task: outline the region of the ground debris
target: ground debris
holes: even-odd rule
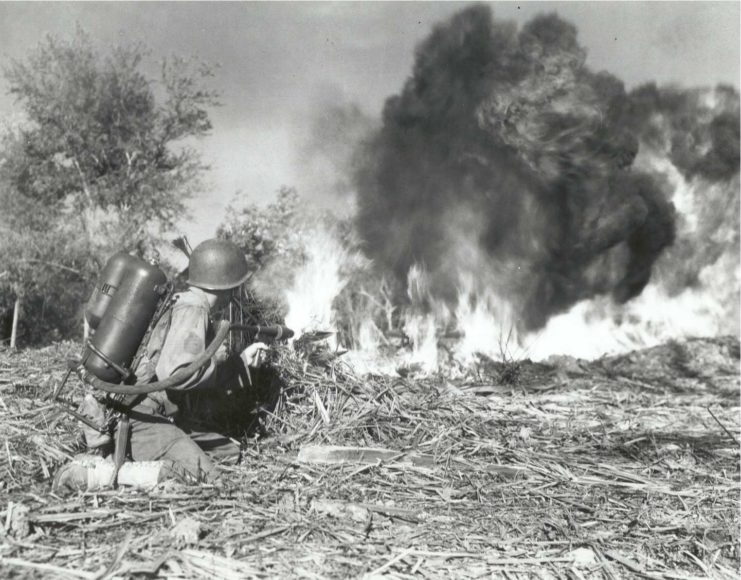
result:
[[[190,517],[185,517],[178,522],[170,531],[169,533],[175,544],[178,548],[197,544],[200,538],[202,531],[202,526],[200,522]]]
[[[390,449],[363,447],[323,446],[305,446],[300,449],[297,460],[303,463],[342,464],[346,463],[367,464],[396,463],[423,466],[433,466],[435,462],[434,456],[396,451]]]
[[[10,502],[7,507],[6,532],[17,539],[23,539],[30,535],[31,529],[29,518],[29,509],[27,506]]]
[[[553,360],[543,364],[519,360],[516,375],[483,360],[477,368],[451,376],[357,376],[342,357],[299,357],[289,348],[275,350],[281,389],[259,412],[260,434],[246,440],[242,464],[224,468],[221,484],[199,487],[161,484],[149,492],[120,489],[58,497],[49,491],[55,469],[82,450],[76,423],[45,398],[65,369],[64,359],[80,349],[71,342],[36,351],[0,352],[0,483],[4,501],[0,508],[0,576],[18,578],[55,577],[99,578],[150,577],[205,578],[346,577],[505,578],[734,578],[738,577],[740,485],[738,339],[715,338],[684,341],[597,361]],[[85,392],[74,382],[65,396],[78,402]]]

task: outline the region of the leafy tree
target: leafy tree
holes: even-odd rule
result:
[[[236,244],[244,251],[253,270],[257,271],[276,259],[295,261],[300,253],[301,232],[305,227],[305,213],[300,211],[301,202],[298,194],[294,188],[284,187],[279,190],[275,201],[263,207],[251,204],[238,209],[231,205],[227,212],[228,218],[217,230],[218,237],[230,240]]]
[[[44,302],[46,317],[43,321],[37,307],[26,312],[25,325],[42,330],[33,334],[37,341],[54,328],[65,338],[79,333],[79,312],[97,272],[112,251],[152,245],[185,214],[185,203],[200,185],[199,177],[206,168],[192,145],[192,139],[206,135],[211,128],[207,109],[217,104],[217,94],[207,86],[212,73],[208,66],[178,58],[163,61],[156,81],[145,73],[146,50],[140,45],[120,46],[103,55],[98,53],[85,33],[79,30],[69,42],[48,37],[26,59],[12,62],[4,71],[12,93],[26,116],[20,128],[4,134],[0,156],[0,226],[5,232],[0,265],[0,309],[22,294],[26,303]]]
[[[71,319],[79,321],[80,299],[88,291],[92,276],[89,270],[89,260],[76,243],[77,239],[71,230],[66,235],[55,229],[34,232],[23,228],[10,228],[4,223],[2,229],[4,239],[0,283],[0,313],[5,313],[0,319],[2,335],[13,338],[13,318],[19,316],[21,307],[24,314],[21,327],[18,331],[21,341],[27,343],[39,343],[45,338],[52,339],[61,338],[66,335],[62,330]],[[73,325],[78,332],[81,327],[79,322]]]
[[[282,302],[278,290],[290,284],[293,271],[303,258],[303,245],[304,235],[312,218],[294,188],[282,187],[278,192],[275,201],[262,207],[252,203],[237,209],[233,204],[227,211],[227,218],[217,231],[218,237],[232,241],[243,250],[253,274],[251,287],[254,291],[245,297],[252,315],[261,322],[279,322],[285,315],[285,306]]]

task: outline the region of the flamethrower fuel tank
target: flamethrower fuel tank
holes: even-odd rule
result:
[[[129,271],[137,267],[139,260],[123,251],[112,256],[105,265],[99,276],[95,287],[85,309],[85,317],[91,329],[96,330],[109,305],[112,298]]]
[[[119,253],[112,257],[104,269],[86,311],[94,320],[98,317],[97,328],[82,357],[83,366],[95,376],[107,382],[120,383],[124,378],[119,369],[128,369],[153,318],[167,281],[165,274],[158,268],[136,257]],[[105,285],[112,285],[111,281],[117,282],[117,289],[111,292]]]

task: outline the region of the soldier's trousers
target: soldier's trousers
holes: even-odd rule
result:
[[[180,427],[164,417],[133,412],[131,416],[130,423],[131,428],[129,441],[131,456],[134,461],[164,461],[175,475],[190,480],[213,480],[216,475],[215,461],[234,463],[239,459],[240,451],[239,445],[226,436],[215,433],[200,432]]]

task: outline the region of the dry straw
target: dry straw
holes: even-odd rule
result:
[[[0,468],[3,503],[0,515],[0,573],[3,577],[116,578],[143,577],[192,578],[533,578],[737,578],[739,566],[739,421],[738,340],[716,339],[677,343],[591,363],[562,359],[543,366],[521,361],[516,369],[482,358],[478,367],[456,377],[359,377],[338,357],[317,347],[298,353],[286,347],[276,351],[279,391],[265,397],[259,428],[246,438],[242,464],[225,468],[219,485],[189,487],[167,482],[151,492],[116,490],[59,497],[50,492],[50,476],[80,449],[75,422],[44,399],[64,371],[64,358],[78,349],[70,343],[43,350],[0,353]],[[78,401],[83,389],[76,384],[66,394]]]

